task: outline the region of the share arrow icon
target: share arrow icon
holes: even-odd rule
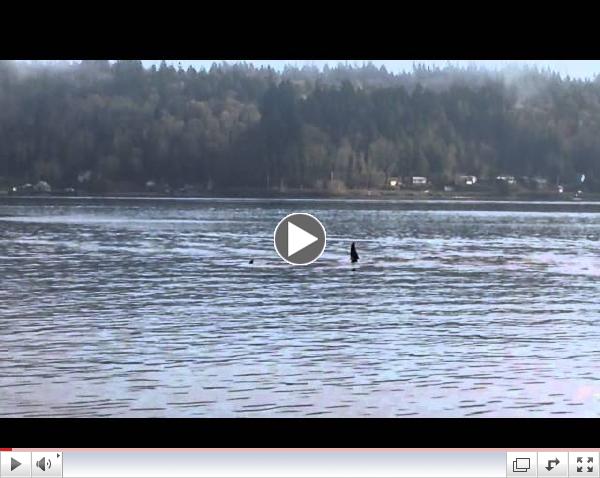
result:
[[[548,464],[545,468],[549,471],[550,471],[556,467],[560,462],[558,458],[556,458],[552,460],[548,460]],[[552,465],[554,462],[554,466]]]

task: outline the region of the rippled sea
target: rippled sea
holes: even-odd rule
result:
[[[600,204],[402,202],[310,200],[201,200],[0,198],[0,416],[79,416],[326,417],[599,416],[600,405]],[[273,250],[273,229],[281,218],[295,211],[315,214],[327,228],[327,248],[321,259],[307,267],[294,267],[282,261]],[[349,245],[355,240],[361,260],[355,271],[349,264]]]

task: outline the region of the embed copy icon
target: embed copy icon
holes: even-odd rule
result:
[[[326,244],[326,232],[324,227],[318,219],[312,215],[307,213],[295,213],[287,216],[280,221],[274,231],[274,247],[279,256],[285,261],[293,265],[307,265],[317,260],[323,254]]]
[[[516,458],[513,462],[513,472],[527,472],[531,467],[529,458]]]

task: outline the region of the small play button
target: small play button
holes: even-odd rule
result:
[[[13,471],[20,466],[21,466],[22,463],[11,457],[11,462],[10,469],[11,467],[11,472]]]
[[[324,228],[320,221],[310,214],[304,213],[295,213],[287,216],[281,220],[275,229],[274,236],[274,243],[275,249],[279,256],[285,261],[293,265],[306,265],[311,263],[318,259],[324,251],[326,244],[326,233]]]

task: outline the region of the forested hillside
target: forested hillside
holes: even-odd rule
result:
[[[81,63],[47,66],[0,61],[0,178],[11,183],[44,180],[57,187],[82,186],[99,191],[138,189],[150,181],[175,188],[193,184],[204,189],[261,188],[351,189],[384,187],[392,176],[426,175],[436,186],[451,182],[456,174],[471,174],[483,178],[499,175],[541,176],[553,184],[586,174],[586,188],[600,191],[600,83],[573,80],[531,69],[490,73],[473,69],[446,68],[437,71],[417,66],[412,73],[395,75],[375,66],[286,69],[282,72],[250,65],[216,65],[208,70],[180,69],[165,64],[145,70],[140,61],[85,61]]]

